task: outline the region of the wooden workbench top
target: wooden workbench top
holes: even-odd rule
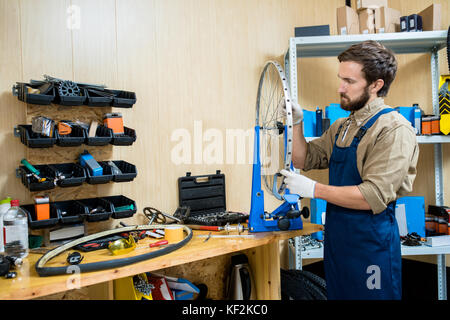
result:
[[[288,239],[303,235],[307,235],[321,230],[321,226],[304,222],[303,230],[255,233],[255,238],[211,238],[204,243],[204,239],[196,236],[210,233],[203,231],[195,231],[192,239],[183,247],[169,254],[119,268],[115,268],[93,272],[87,272],[80,275],[74,274],[40,277],[35,270],[35,264],[42,254],[31,253],[24,261],[23,266],[17,270],[17,277],[13,279],[0,278],[0,299],[29,299],[65,291],[142,273],[161,269],[251,248],[261,246],[275,241]],[[84,259],[82,263],[105,260],[113,258],[107,249],[90,252],[83,252]],[[66,260],[68,252],[64,252],[48,262],[46,266],[67,266]],[[156,241],[153,239],[145,239],[138,242],[138,247],[148,247],[148,243]],[[140,255],[155,249],[144,249],[136,250],[128,255]],[[223,232],[213,232],[212,235],[227,234]],[[122,255],[118,258],[126,257],[127,255]]]

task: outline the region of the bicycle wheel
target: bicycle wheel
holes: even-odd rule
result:
[[[257,96],[256,113],[256,124],[260,129],[260,146],[261,176],[264,182],[265,188],[278,199],[282,200],[281,196],[285,189],[283,181],[284,177],[279,172],[283,169],[290,170],[292,155],[292,133],[293,129],[292,118],[292,108],[290,94],[286,76],[282,68],[277,62],[269,61],[265,65],[260,78]]]

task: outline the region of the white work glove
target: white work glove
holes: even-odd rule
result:
[[[283,169],[279,172],[285,176],[284,183],[286,184],[286,188],[289,189],[290,193],[294,194],[298,194],[301,198],[314,198],[314,193],[315,189],[316,181],[297,173]]]
[[[295,125],[300,124],[303,119],[303,111],[297,101],[293,100],[291,100],[292,112],[293,125]],[[286,108],[285,101],[283,98],[281,102],[280,101],[281,107],[281,111],[282,115],[286,116]]]

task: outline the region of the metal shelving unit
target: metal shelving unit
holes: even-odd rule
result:
[[[353,44],[368,40],[378,41],[398,54],[416,54],[421,53],[430,54],[430,60],[432,95],[433,112],[439,115],[438,88],[439,79],[438,62],[438,51],[446,47],[447,43],[447,30],[437,31],[392,33],[349,35],[309,37],[292,37],[289,41],[289,49],[285,56],[285,69],[289,80],[291,99],[298,99],[297,58],[328,57],[336,56]],[[435,205],[444,205],[443,193],[442,148],[442,143],[450,143],[450,137],[438,136],[417,136],[418,142],[426,144],[434,144],[435,182]],[[422,248],[421,254],[436,254],[438,269],[438,300],[447,300],[447,292],[445,254],[450,252],[450,247],[443,251]],[[296,237],[294,241],[294,260],[296,269],[302,269],[302,254],[300,237]]]

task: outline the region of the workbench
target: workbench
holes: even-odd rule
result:
[[[0,299],[30,299],[49,295],[73,289],[107,282],[111,283],[116,279],[167,268],[236,252],[244,252],[248,256],[250,267],[252,268],[258,300],[267,299],[281,299],[280,280],[280,256],[279,241],[303,235],[307,235],[322,230],[321,226],[305,222],[302,230],[254,233],[255,238],[211,238],[207,240],[196,236],[210,233],[206,231],[194,231],[193,238],[183,247],[166,255],[141,262],[118,268],[79,274],[73,273],[66,275],[40,277],[35,270],[35,263],[43,254],[31,253],[24,260],[22,267],[17,270],[17,277],[13,279],[0,278]],[[107,249],[89,252],[83,252],[84,261],[98,261],[112,258]],[[66,260],[68,252],[64,252],[48,262],[47,266],[68,266]],[[152,249],[145,248],[128,254],[142,254]],[[226,235],[224,231],[211,233],[213,235]],[[110,294],[109,299],[114,298]]]

